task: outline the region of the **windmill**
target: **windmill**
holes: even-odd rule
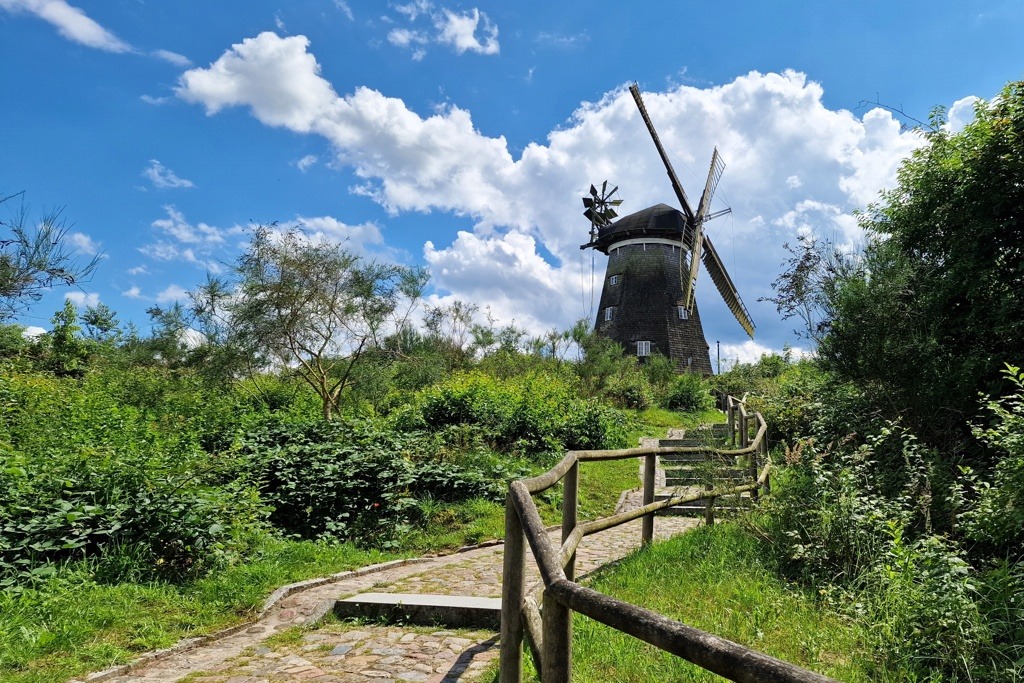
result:
[[[711,374],[709,347],[704,337],[695,295],[700,260],[728,307],[747,334],[753,338],[754,324],[710,239],[703,232],[704,223],[731,211],[710,212],[711,201],[724,169],[724,163],[715,148],[702,196],[694,211],[676,175],[645,107],[638,86],[634,83],[630,90],[665,167],[681,211],[662,203],[618,219],[614,208],[622,201],[611,202],[606,181],[599,192],[591,185],[591,197],[584,197],[585,214],[591,221],[590,242],[580,248],[593,248],[609,256],[595,330],[616,341],[642,359],[658,353],[668,356],[677,370]]]

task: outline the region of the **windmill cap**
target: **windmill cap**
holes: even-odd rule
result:
[[[584,247],[592,247],[605,254],[616,243],[627,239],[648,238],[663,238],[683,241],[683,236],[687,235],[686,244],[692,241],[691,230],[687,227],[685,217],[680,211],[665,204],[661,203],[624,217],[605,227],[600,228],[596,239]]]

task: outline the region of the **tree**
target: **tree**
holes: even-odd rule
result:
[[[976,104],[975,120],[957,134],[945,129],[942,111],[934,113],[932,131],[924,133],[928,141],[899,168],[897,188],[883,193],[880,201],[862,214],[860,222],[870,236],[861,265],[837,278],[829,295],[831,311],[818,353],[828,369],[870,391],[889,415],[901,414],[912,429],[933,444],[955,448],[969,437],[968,422],[977,410],[979,392],[1000,394],[1002,363],[1024,359],[1024,82],[1008,83],[996,99]]]
[[[0,219],[0,320],[12,318],[22,309],[39,300],[44,292],[56,285],[71,286],[87,280],[91,276],[99,262],[99,254],[87,260],[81,260],[68,250],[66,239],[69,227],[61,216],[61,209],[48,213],[33,227],[29,222],[27,209],[23,203],[19,210],[8,220]],[[17,195],[0,198],[2,204]]]
[[[232,297],[223,303],[230,322],[231,342],[240,348],[261,350],[269,362],[292,369],[321,399],[324,420],[331,420],[357,363],[368,350],[379,346],[385,335],[402,328],[420,297],[427,278],[423,270],[367,261],[333,242],[312,240],[296,228],[279,233],[272,225],[256,227],[250,245],[235,266],[236,286]]]

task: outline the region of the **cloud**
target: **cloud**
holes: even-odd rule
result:
[[[314,217],[303,217],[299,216],[291,225],[303,227],[313,239],[324,239],[342,244],[352,252],[364,256],[374,256],[376,252],[380,252],[384,246],[384,239],[379,226],[373,222],[367,222],[356,225],[349,225],[330,216]]]
[[[183,55],[170,51],[162,49],[158,49],[150,53],[155,57],[173,65],[184,68],[192,65],[191,60]]]
[[[334,0],[334,4],[336,8],[344,14],[349,21],[354,21],[354,15],[348,3],[344,0]]]
[[[427,0],[415,0],[405,4],[398,4],[391,6],[395,11],[405,16],[409,22],[415,22],[419,17],[429,15],[432,9],[432,4]]]
[[[305,172],[309,168],[314,165],[318,162],[318,156],[310,154],[303,157],[296,162],[296,166],[300,171]]]
[[[974,110],[975,104],[981,99],[975,96],[968,96],[954,102],[952,106],[948,109],[947,122],[945,128],[952,133],[956,133],[962,131],[967,125],[973,121],[975,115]]]
[[[131,275],[145,275],[150,273],[145,265],[141,265],[127,269],[127,273]]]
[[[464,12],[458,12],[442,7],[436,9],[432,3],[425,0],[416,0],[410,3],[391,5],[392,9],[399,14],[401,18],[383,17],[387,22],[404,21],[406,25],[393,28],[387,34],[387,41],[397,47],[411,50],[411,56],[414,61],[422,60],[426,54],[426,46],[432,43],[448,46],[460,55],[469,52],[486,55],[499,54],[498,27],[477,7]]]
[[[481,303],[492,300],[509,313],[529,311],[542,330],[554,324],[565,327],[587,310],[590,253],[578,251],[589,229],[578,201],[590,183],[608,179],[620,186],[624,215],[658,202],[676,203],[659,159],[625,84],[607,93],[597,102],[582,104],[562,126],[514,157],[504,137],[487,137],[476,128],[469,112],[451,104],[421,116],[400,100],[363,86],[340,96],[324,78],[304,36],[282,38],[266,32],[233,46],[209,67],[184,73],[176,93],[184,100],[204,106],[210,115],[230,106],[243,106],[263,124],[321,137],[331,144],[337,165],[351,167],[361,182],[352,190],[375,200],[392,213],[443,211],[472,224],[449,245],[427,244],[424,252],[440,291]],[[853,244],[861,237],[852,212],[877,198],[878,190],[893,186],[899,162],[924,142],[918,134],[903,130],[889,112],[876,108],[861,115],[825,107],[822,87],[799,72],[767,73],[752,72],[716,86],[677,85],[644,94],[646,105],[684,185],[694,194],[702,187],[713,145],[717,145],[727,164],[713,210],[729,204],[733,214],[706,227],[754,318],[770,344],[791,334],[771,305],[757,300],[771,293],[770,283],[786,255],[781,245],[808,230],[834,234]],[[709,334],[742,334],[703,274],[698,284],[702,318]],[[492,284],[500,280],[513,288],[504,293]],[[598,278],[605,260],[599,253],[595,260]]]
[[[187,262],[214,273],[222,272],[224,267],[220,260],[226,246],[228,237],[239,235],[245,230],[240,226],[224,229],[201,222],[196,224],[190,223],[181,212],[172,205],[163,206],[168,217],[152,221],[151,227],[159,234],[157,241],[140,247],[138,251],[148,257],[158,261],[180,261]]]
[[[435,25],[439,32],[438,43],[450,45],[459,55],[469,51],[485,55],[494,55],[499,53],[500,47],[498,40],[498,28],[489,20],[487,15],[475,8],[465,13],[458,13],[444,8],[440,15],[435,21]],[[477,36],[478,30],[482,36]]]
[[[22,335],[24,339],[32,341],[47,333],[47,329],[37,326],[28,326],[23,330]]]
[[[99,251],[98,245],[86,234],[79,232],[74,232],[68,235],[69,242],[78,252],[89,255],[96,255]]]
[[[784,355],[788,349],[791,359],[796,360],[810,355],[806,350],[800,347],[778,348],[771,348],[751,340],[747,340],[741,344],[722,344],[720,349],[721,355],[721,370],[726,371],[737,363],[757,363],[764,355]],[[718,350],[713,344],[711,348],[712,364],[717,364],[717,354]]]
[[[157,303],[172,303],[176,301],[184,301],[188,299],[188,291],[176,284],[172,284],[167,287],[157,294],[156,299]]]
[[[589,34],[585,31],[577,34],[564,34],[544,32],[540,32],[535,39],[535,42],[541,45],[561,49],[573,49],[578,48],[589,42],[590,38]]]
[[[178,177],[171,169],[164,167],[156,158],[149,161],[149,166],[143,170],[142,176],[148,179],[152,182],[153,186],[159,189],[180,188],[195,188],[194,183],[190,180]]]
[[[146,94],[144,94],[139,97],[145,103],[157,106],[165,104],[172,99],[169,97],[159,97],[153,96]]]
[[[73,292],[65,293],[65,299],[71,301],[79,310],[87,307],[96,307],[99,303],[100,297],[98,293]]]
[[[60,34],[71,41],[94,48],[115,53],[123,53],[132,51],[132,47],[118,38],[112,33],[87,16],[82,9],[69,5],[65,0],[0,0],[0,9],[5,9],[11,12],[29,12],[55,26]]]
[[[128,289],[122,292],[122,295],[128,298],[135,299],[139,299],[143,298],[141,293],[141,289],[137,286],[133,286]]]

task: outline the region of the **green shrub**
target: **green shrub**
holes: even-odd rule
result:
[[[617,407],[640,410],[648,409],[652,404],[653,399],[651,387],[646,376],[637,367],[630,367],[609,377],[601,393],[608,400]]]
[[[997,548],[1000,554],[1008,554],[1018,561],[1024,561],[1024,373],[1017,367],[1008,365],[1003,373],[1013,388],[1012,393],[1000,399],[986,398],[985,407],[992,416],[988,426],[974,426],[974,435],[997,454],[998,458],[990,478],[984,479],[978,484],[978,504],[963,515],[964,528],[974,540]]]
[[[271,419],[241,437],[236,467],[241,478],[253,482],[263,500],[273,507],[269,518],[274,527],[291,536],[336,540],[351,540],[374,547],[391,547],[411,520],[418,496],[453,502],[475,498],[501,499],[507,479],[520,473],[493,463],[489,466],[447,461],[430,457],[439,444],[422,434],[394,432],[370,420],[286,422]]]
[[[128,573],[174,580],[191,578],[244,552],[250,533],[260,528],[263,509],[250,489],[228,483],[222,461],[203,452],[196,442],[197,432],[174,433],[183,420],[157,421],[131,405],[123,405],[92,383],[25,375],[0,378],[0,540],[0,582],[9,587],[52,571],[52,564],[82,558],[99,558],[114,552],[136,558]],[[117,580],[117,569],[111,569],[108,579]]]
[[[612,448],[623,440],[624,417],[612,409],[576,398],[573,384],[559,375],[535,372],[519,377],[502,380],[478,372],[458,374],[420,393],[418,414],[407,412],[399,414],[400,423],[411,429],[420,424],[435,432],[450,430],[457,425],[473,425],[491,446],[499,450],[536,454],[568,448]]]
[[[621,412],[594,400],[578,401],[574,403],[569,414],[559,430],[559,437],[566,450],[613,449],[628,447],[627,421],[625,415]]]
[[[707,382],[698,374],[688,372],[675,377],[670,384],[664,402],[666,408],[683,412],[702,412],[714,408],[715,401],[710,392],[710,388]]]

